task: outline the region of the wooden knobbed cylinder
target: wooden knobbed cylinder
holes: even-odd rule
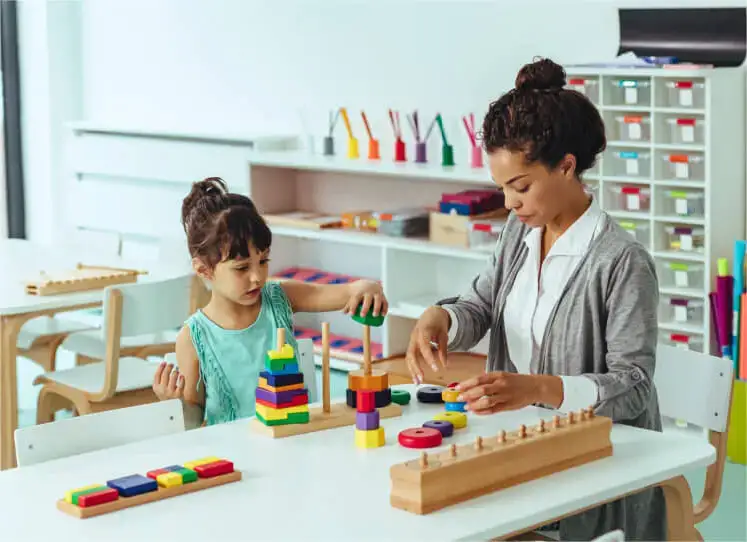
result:
[[[541,433],[545,432],[545,422],[544,420],[540,420],[538,425],[537,428],[537,432]]]
[[[594,416],[594,410],[592,406],[588,406],[586,410],[587,416],[588,419],[592,419]]]
[[[526,426],[523,424],[521,424],[519,428],[519,437],[522,438],[526,438]]]
[[[552,420],[553,424],[553,428],[559,428],[560,424],[560,418],[558,415],[554,415]]]
[[[455,444],[451,444],[451,445],[449,449],[449,454],[451,458],[455,458],[457,455],[457,448]]]
[[[483,446],[482,436],[477,436],[475,442],[475,449],[478,451],[482,450]]]
[[[497,439],[498,443],[503,444],[501,443],[505,443],[506,439],[506,432],[505,430],[501,430],[498,434]]]
[[[422,451],[420,459],[420,464],[421,468],[427,468],[428,466],[428,460],[427,453]]]
[[[569,412],[568,415],[568,422],[569,424],[573,424],[575,421],[575,417],[573,412]]]

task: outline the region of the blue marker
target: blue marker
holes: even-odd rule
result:
[[[745,252],[747,249],[747,242],[743,240],[737,240],[734,246],[734,267],[733,272],[734,282],[733,305],[732,344],[732,358],[734,362],[735,374],[739,365],[739,320],[741,296],[744,290],[744,272]],[[744,336],[741,340],[747,340]]]

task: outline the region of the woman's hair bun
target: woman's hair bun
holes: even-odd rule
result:
[[[551,60],[543,58],[540,58],[529,64],[524,65],[517,75],[515,83],[516,90],[531,90],[546,91],[561,90],[566,84],[566,76],[565,71],[562,67]]]

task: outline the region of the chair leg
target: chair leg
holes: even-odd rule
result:
[[[46,386],[42,386],[38,396],[37,407],[37,424],[48,423],[54,421],[54,417],[56,412],[70,406],[70,401],[55,392],[53,388]]]

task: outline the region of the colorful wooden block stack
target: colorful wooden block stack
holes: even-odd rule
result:
[[[266,354],[265,371],[260,372],[259,379],[259,384],[256,390],[256,418],[267,426],[293,424],[309,423],[308,391],[304,386],[304,377],[299,368],[298,361],[291,346],[285,343],[284,328],[279,328],[278,333],[278,345],[276,350],[271,350]]]
[[[67,513],[81,518],[90,517],[173,496],[241,479],[241,472],[235,472],[233,462],[215,457],[207,457],[179,465],[173,465],[149,471],[146,475],[134,474],[109,480],[104,484],[94,484],[67,491],[64,498],[58,502],[58,508]]]
[[[379,412],[375,406],[375,395],[373,391],[369,390],[357,390],[357,407],[355,437],[356,446],[360,448],[372,448],[384,446],[385,442],[385,433],[384,428],[380,426],[380,416]]]

